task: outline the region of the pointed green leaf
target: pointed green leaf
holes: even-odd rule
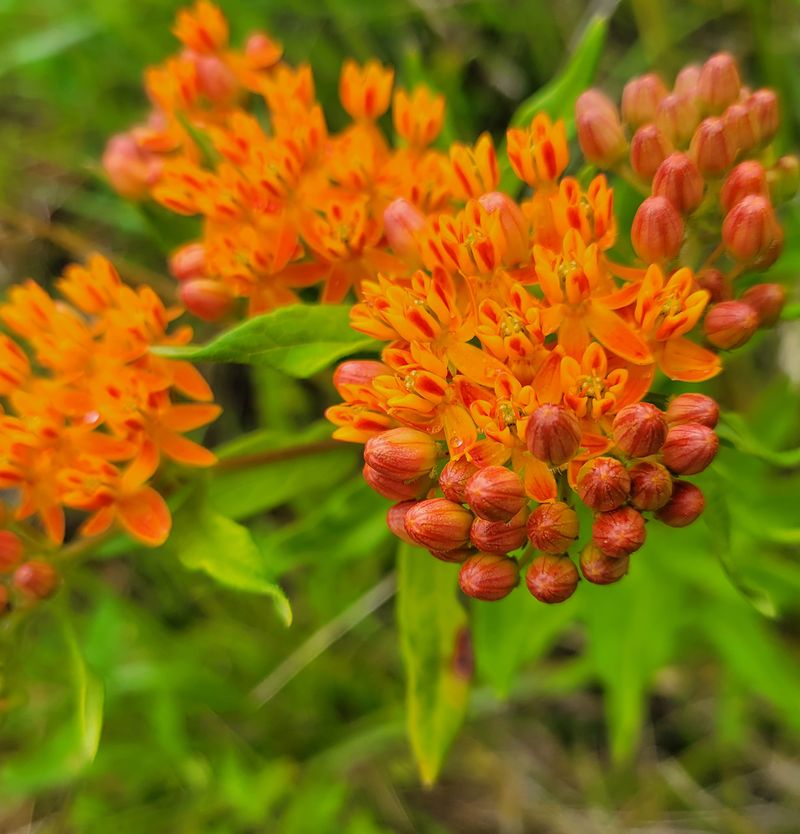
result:
[[[193,361],[204,361],[246,364],[267,364],[292,376],[304,378],[316,373],[342,357],[359,352],[376,350],[377,343],[372,339],[351,329],[349,323],[350,306],[345,305],[291,305],[247,320],[222,333],[207,344],[157,348],[153,351],[162,356]]]
[[[464,719],[469,695],[469,674],[462,669],[459,657],[467,626],[466,614],[456,598],[457,581],[454,566],[438,561],[425,551],[402,544],[400,548],[397,609],[398,623],[406,675],[407,711],[407,726],[412,748],[423,783],[430,785],[436,781],[446,753]]]

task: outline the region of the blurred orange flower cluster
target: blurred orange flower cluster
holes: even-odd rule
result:
[[[124,195],[136,199],[151,197],[175,213],[203,217],[202,238],[183,247],[171,258],[171,271],[181,283],[180,298],[191,312],[210,321],[224,316],[238,297],[247,299],[249,315],[297,301],[300,288],[322,283],[321,300],[338,302],[378,271],[390,274],[403,265],[385,247],[383,211],[393,198],[403,196],[424,214],[446,212],[452,199],[465,196],[475,185],[474,165],[494,164],[482,156],[493,151],[487,138],[474,150],[459,146],[449,155],[430,148],[443,124],[444,100],[424,87],[392,92],[394,72],[372,60],[362,67],[347,60],[340,76],[340,99],[351,123],[340,132],[330,132],[322,108],[316,100],[312,72],[308,65],[293,67],[281,60],[281,47],[264,33],[251,34],[241,52],[229,48],[227,23],[217,7],[203,0],[179,14],[175,30],[183,51],[146,73],[146,87],[154,108],[147,123],[110,139],[103,162],[112,184]],[[377,121],[391,107],[395,132],[402,147],[392,149]],[[251,114],[261,107],[266,107],[266,120]]]
[[[0,573],[16,568],[26,551],[46,551],[48,545],[25,520],[37,517],[51,544],[60,545],[66,534],[67,510],[77,511],[82,521],[77,534],[93,537],[116,525],[147,546],[164,543],[171,526],[170,512],[163,498],[149,483],[163,457],[191,466],[208,466],[216,460],[211,452],[185,437],[183,433],[207,424],[218,416],[219,407],[211,403],[212,393],[200,373],[188,363],[155,356],[148,351],[152,345],[184,345],[192,335],[186,326],[168,334],[168,324],[179,311],[167,309],[150,287],[128,288],[105,257],[94,255],[86,266],[70,265],[56,286],[66,301],[56,300],[32,280],[12,287],[0,310],[0,320],[11,335],[0,335],[0,395],[4,409],[0,421],[0,486],[4,491],[3,518],[18,534],[5,530],[0,556]],[[175,401],[175,394],[194,402]]]

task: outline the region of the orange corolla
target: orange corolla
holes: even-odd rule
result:
[[[527,128],[512,128],[507,131],[507,155],[516,176],[534,188],[557,181],[566,168],[569,160],[564,121],[559,119],[554,123],[546,113],[537,113]]]
[[[623,396],[628,380],[628,372],[623,367],[609,370],[607,357],[604,349],[598,342],[592,342],[587,348],[579,363],[573,356],[567,356],[562,359],[560,369],[561,383],[564,393],[564,402],[571,407],[579,418],[584,418],[596,422],[606,415],[616,411],[618,402]]]

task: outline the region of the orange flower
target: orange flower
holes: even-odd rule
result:
[[[558,179],[566,168],[569,160],[564,122],[560,119],[553,124],[549,116],[544,113],[537,113],[527,128],[515,128],[507,130],[507,153],[514,172],[518,177],[532,187],[539,187],[546,183],[553,183]]]
[[[364,120],[373,121],[378,118],[388,109],[394,77],[394,71],[373,60],[361,67],[351,60],[344,62],[340,78],[339,92],[343,107],[354,120]]]

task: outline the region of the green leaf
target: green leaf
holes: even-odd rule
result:
[[[349,323],[350,306],[345,305],[291,305],[247,320],[222,333],[204,346],[160,347],[153,350],[159,355],[186,360],[270,365],[292,376],[303,378],[316,373],[342,357],[359,352],[377,350],[377,343],[372,339],[351,329]]]
[[[33,746],[29,752],[6,760],[0,769],[0,794],[7,795],[31,794],[65,784],[76,778],[95,758],[99,744],[103,719],[104,692],[101,684],[89,670],[79,649],[72,624],[65,614],[59,617],[61,627],[61,638],[65,646],[65,664],[69,674],[69,683],[72,693],[69,716],[60,722],[40,745]]]
[[[787,321],[792,321],[800,319],[800,302],[785,305],[781,313],[781,319]]]
[[[406,672],[407,727],[413,752],[424,784],[431,785],[436,781],[446,753],[464,719],[469,695],[469,680],[457,663],[457,653],[467,627],[466,614],[456,598],[456,571],[453,566],[436,560],[425,551],[402,544],[399,553],[399,566],[397,612],[403,658]]]
[[[472,620],[476,667],[479,676],[490,683],[499,697],[508,697],[512,690],[517,674],[523,665],[541,657],[574,619],[576,614],[576,596],[559,605],[546,605],[538,602],[526,592],[518,589],[503,599],[489,604],[476,604],[472,612]]]
[[[800,466],[800,448],[783,451],[777,451],[769,448],[757,437],[753,434],[744,418],[740,415],[731,412],[727,412],[722,415],[716,431],[720,439],[727,441],[735,448],[744,453],[758,458],[776,467],[791,469]]]
[[[174,553],[186,568],[204,572],[219,583],[233,589],[269,596],[275,604],[276,612],[287,626],[291,624],[292,614],[289,602],[280,587],[271,580],[265,560],[247,528],[217,512],[206,502],[201,494],[185,504],[173,519],[173,528],[165,548]]]

